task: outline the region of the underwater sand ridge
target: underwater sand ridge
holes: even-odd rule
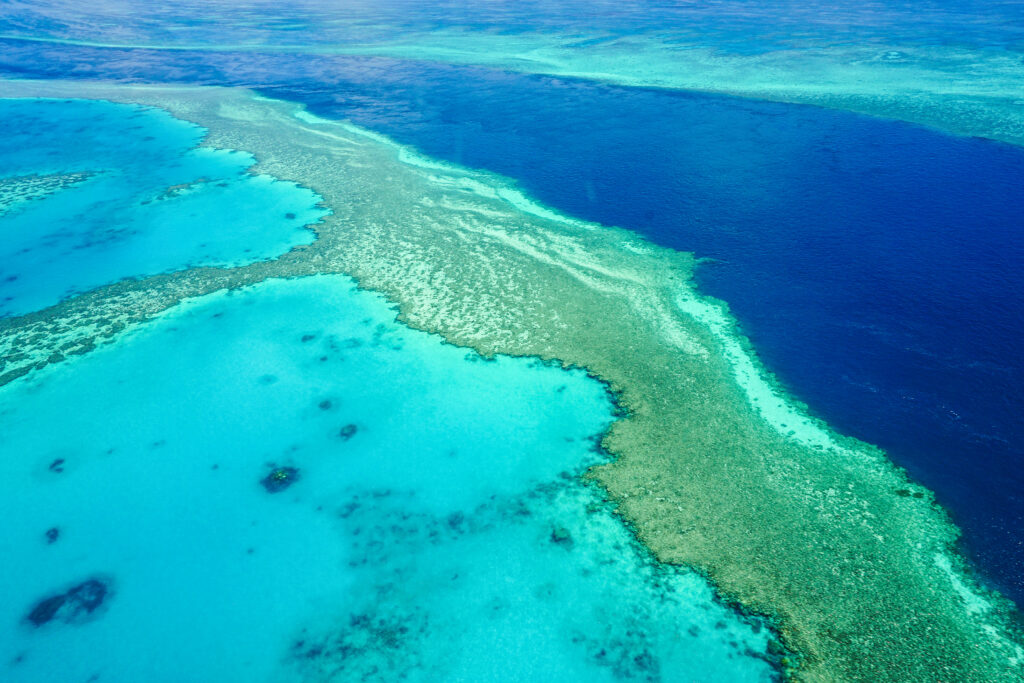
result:
[[[8,82],[1,89],[22,94],[62,92],[159,106],[209,129],[203,145],[248,150],[259,160],[254,170],[298,183],[319,193],[334,212],[315,228],[318,240],[273,260],[238,268],[203,268],[111,285],[21,318],[0,321],[0,339],[8,343],[0,373],[2,383],[74,352],[84,352],[103,339],[188,297],[267,279],[336,272],[354,276],[362,287],[381,292],[399,305],[400,321],[488,355],[535,356],[582,368],[609,384],[626,416],[614,423],[603,444],[617,459],[588,473],[615,499],[622,517],[661,561],[690,565],[708,576],[728,600],[775,619],[786,645],[798,654],[785,673],[800,680],[1021,681],[1022,641],[1010,623],[1011,605],[976,586],[953,547],[959,533],[928,492],[914,484],[877,449],[833,433],[807,415],[805,424],[789,425],[756,408],[736,362],[737,346],[751,360],[761,381],[777,391],[728,317],[713,324],[682,309],[704,301],[691,290],[692,256],[659,248],[626,231],[525,212],[508,200],[524,201],[499,177],[440,164],[427,168],[400,159],[412,153],[350,126],[297,115],[297,106],[226,89],[126,88],[79,84]],[[828,435],[830,444],[813,443],[818,432]]]

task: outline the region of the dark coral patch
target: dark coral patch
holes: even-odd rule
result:
[[[277,493],[285,490],[297,481],[299,477],[299,469],[294,467],[286,466],[273,468],[267,476],[260,480],[260,484],[270,493]]]
[[[67,597],[64,593],[43,599],[36,604],[27,616],[27,620],[37,627],[38,627],[54,619],[67,601]]]
[[[347,424],[340,429],[338,434],[341,439],[346,441],[352,438],[358,431],[358,427],[354,424]]]
[[[37,602],[26,617],[26,621],[38,628],[52,621],[57,620],[70,624],[82,623],[104,603],[111,593],[108,582],[93,578],[69,588],[66,592],[47,597]]]
[[[551,542],[560,546],[571,549],[574,543],[571,533],[567,528],[559,526],[554,528],[551,533],[550,538]]]

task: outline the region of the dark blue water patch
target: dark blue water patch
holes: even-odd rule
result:
[[[432,156],[514,177],[534,197],[571,215],[637,230],[654,241],[712,259],[697,272],[701,289],[728,302],[762,357],[790,391],[838,429],[885,448],[893,459],[937,493],[965,531],[968,549],[1000,589],[1024,602],[1024,419],[1024,363],[1021,340],[1024,335],[1024,249],[1019,240],[1024,223],[1024,150],[983,140],[956,138],[905,124],[815,108],[614,86],[469,68],[383,59],[33,47],[9,45],[4,47],[3,66],[11,72],[31,67],[36,76],[71,76],[257,86],[267,95],[304,102],[317,115],[348,119],[415,146]]]

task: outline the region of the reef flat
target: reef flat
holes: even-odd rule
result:
[[[876,450],[833,433],[782,396],[731,322],[725,307],[693,292],[691,256],[653,246],[625,231],[575,221],[538,206],[501,178],[437,163],[351,125],[317,119],[288,104],[257,98],[242,90],[134,88],[8,81],[0,92],[23,96],[70,94],[155,105],[208,129],[205,145],[250,151],[259,162],[252,170],[301,184],[319,194],[334,212],[315,227],[317,239],[274,260],[237,268],[201,268],[108,286],[27,316],[0,321],[4,382],[93,346],[134,322],[150,317],[186,298],[275,277],[345,272],[398,304],[402,322],[487,354],[534,356],[585,369],[611,386],[625,415],[612,426],[603,444],[617,459],[590,472],[618,504],[620,513],[659,559],[700,569],[733,601],[774,618],[787,646],[798,653],[787,672],[803,680],[1021,681],[1021,638],[1009,622],[1010,605],[976,586],[953,548],[958,532],[934,501]]]
[[[86,172],[72,172],[41,175],[37,174],[31,174],[0,179],[0,216],[13,212],[20,206],[25,203],[43,198],[61,190],[86,180],[93,174]]]

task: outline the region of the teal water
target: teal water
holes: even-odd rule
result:
[[[205,132],[162,111],[106,102],[29,99],[0,101],[0,119],[4,124],[4,143],[0,148],[0,181],[10,198],[0,216],[0,317],[18,315],[49,306],[68,296],[129,277],[136,277],[202,265],[238,265],[274,257],[295,246],[312,242],[314,234],[304,227],[325,215],[316,194],[297,185],[246,172],[255,160],[248,153],[197,147]],[[41,178],[54,177],[53,186],[71,175],[71,180],[48,193],[34,192]]]
[[[260,284],[187,302],[92,353],[40,371],[0,389],[0,499],[5,500],[4,579],[0,584],[0,678],[7,681],[507,680],[621,680],[739,681],[771,679],[767,630],[715,602],[709,585],[697,575],[653,563],[579,473],[605,457],[594,443],[613,417],[604,387],[579,371],[567,371],[528,359],[484,359],[432,336],[398,326],[393,308],[338,275]]]

